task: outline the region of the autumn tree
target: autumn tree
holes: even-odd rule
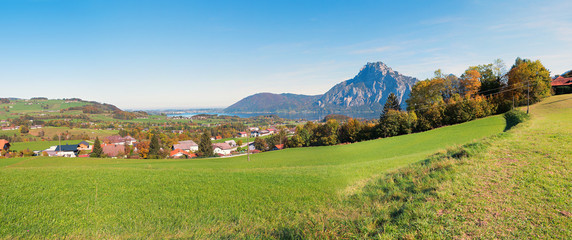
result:
[[[511,92],[517,101],[522,101],[523,105],[527,97],[528,90],[530,90],[530,99],[531,103],[537,102],[541,99],[550,95],[551,93],[551,82],[550,73],[542,64],[539,60],[533,61],[526,59],[517,58],[514,65],[513,65],[508,73],[508,80],[509,88],[513,89]]]
[[[462,96],[466,96],[470,97],[475,95],[479,92],[481,85],[480,78],[481,76],[479,72],[475,67],[470,67],[472,68],[467,69],[461,77],[460,82],[460,92]]]
[[[360,133],[362,127],[360,122],[355,119],[351,119],[341,125],[338,134],[338,138],[341,143],[351,143],[359,141],[359,131]]]
[[[311,145],[316,146],[321,146],[334,145],[338,143],[337,134],[339,126],[338,121],[334,119],[330,119],[324,124],[318,125],[311,136]]]

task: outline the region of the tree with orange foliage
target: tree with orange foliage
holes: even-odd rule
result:
[[[477,94],[481,86],[480,78],[481,76],[478,70],[473,67],[467,69],[461,77],[460,84],[460,89],[462,94],[467,97],[471,97]]]
[[[150,142],[148,141],[143,141],[139,143],[138,142],[137,149],[139,154],[141,158],[147,158],[149,153],[149,148]]]

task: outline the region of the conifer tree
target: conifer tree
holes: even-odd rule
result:
[[[148,158],[159,158],[160,147],[158,138],[156,134],[154,134],[151,140],[149,147],[149,151]]]
[[[200,156],[205,157],[210,157],[214,155],[213,150],[212,141],[211,143],[210,134],[207,132],[206,132],[201,135],[200,143],[199,144],[199,148],[198,152]]]
[[[90,157],[95,157],[97,158],[102,157],[103,153],[103,150],[101,146],[101,143],[98,137],[96,137],[96,139],[93,145],[93,149],[91,155],[90,153]]]
[[[401,110],[400,105],[400,103],[397,97],[394,93],[390,93],[390,94],[387,99],[382,112],[380,116],[380,122],[384,117],[391,109],[399,111]]]

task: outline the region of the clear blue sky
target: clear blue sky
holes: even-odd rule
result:
[[[382,61],[399,72],[422,79],[430,77],[435,69],[459,75],[469,66],[489,63],[501,57],[509,68],[517,57],[540,59],[553,75],[572,69],[572,1],[312,1],[187,1],[165,0],[158,1],[4,0],[0,0],[0,96],[27,98],[37,96],[56,98],[75,97],[109,103],[128,109],[225,107],[249,95],[259,92],[321,94],[337,83],[353,77],[366,62]]]

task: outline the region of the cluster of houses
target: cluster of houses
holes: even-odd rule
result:
[[[176,144],[174,144],[170,153],[170,157],[175,158],[192,158],[198,156],[194,152],[198,151],[198,144],[191,140],[187,140],[185,141],[180,141]],[[234,140],[229,140],[222,143],[212,143],[213,149],[213,153],[219,156],[228,156],[237,151],[238,145]],[[254,150],[253,144],[249,144],[249,149]]]
[[[81,141],[76,144],[68,144],[52,146],[47,149],[39,151],[34,151],[35,155],[66,157],[89,157],[89,153],[93,151],[93,145],[86,141]],[[116,157],[126,155],[126,151],[132,150],[137,153],[137,140],[130,136],[123,137],[119,135],[114,135],[102,139],[102,145],[103,154],[109,157]],[[172,158],[193,158],[198,156],[194,153],[199,150],[198,144],[191,140],[180,141],[172,146],[169,156]],[[242,146],[238,146],[234,140],[229,140],[219,143],[213,143],[213,153],[219,156],[228,156],[237,152],[238,147],[244,147],[248,146],[248,149],[253,152],[257,152],[253,142],[247,143]],[[241,132],[237,133],[237,137],[255,137],[271,135],[278,132],[278,129],[270,128],[262,130],[253,126],[248,132]],[[10,143],[2,139],[0,142],[0,150],[4,150],[8,151],[10,147]],[[279,150],[285,147],[282,145],[276,145],[272,150]],[[221,140],[222,136],[215,136],[210,140]],[[134,146],[131,148],[126,148],[126,146]]]
[[[92,145],[85,141],[82,141],[77,144],[69,144],[52,146],[46,150],[40,151],[34,151],[34,153],[38,155],[42,155],[64,157],[89,157],[89,153],[93,150],[93,145]],[[118,135],[114,135],[116,136],[111,136],[104,139],[102,145],[103,154],[110,157],[116,157],[125,154],[125,146],[133,146],[137,141],[136,139],[130,136],[122,137]]]
[[[250,137],[259,137],[264,136],[271,135],[278,132],[280,131],[274,128],[270,128],[262,130],[256,127],[250,127],[249,129],[250,133]],[[240,132],[236,135],[239,137],[247,137],[249,133],[245,132]]]

